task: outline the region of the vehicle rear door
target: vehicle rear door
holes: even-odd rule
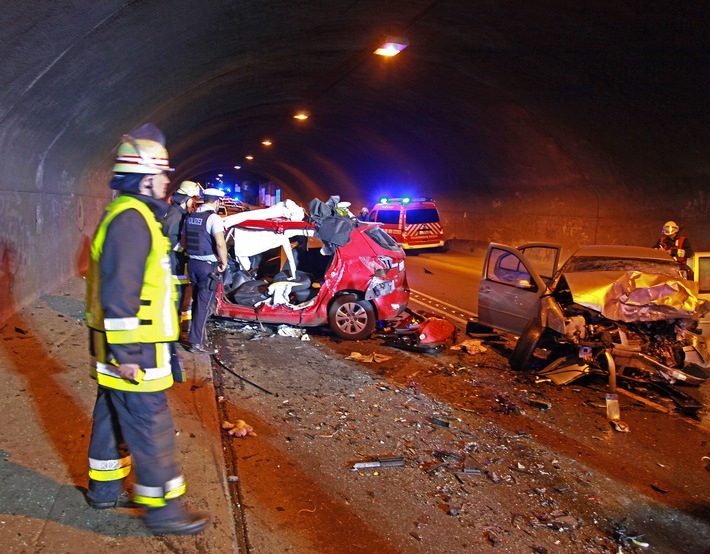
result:
[[[547,284],[532,261],[521,251],[513,247],[491,242],[488,248],[483,268],[478,300],[478,323],[519,335],[531,317],[540,313],[540,298],[546,292]],[[552,268],[556,268],[556,260],[550,264],[551,253],[537,249],[547,246],[557,248],[559,255],[559,248],[553,245],[532,244],[524,246],[540,261],[548,260],[543,270],[546,275]]]

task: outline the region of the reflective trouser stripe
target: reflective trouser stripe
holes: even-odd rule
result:
[[[165,499],[173,499],[183,495],[186,490],[186,486],[185,481],[182,475],[178,477],[167,482],[165,488]]]
[[[186,485],[183,476],[180,476],[167,482],[164,487],[152,487],[136,484],[135,483],[133,501],[151,507],[161,507],[166,505],[166,501],[177,498],[185,493],[186,489]]]
[[[104,482],[124,479],[131,472],[131,457],[129,456],[115,460],[100,460],[89,458],[89,477],[94,480]]]

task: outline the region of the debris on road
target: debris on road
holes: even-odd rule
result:
[[[482,345],[482,340],[478,339],[468,339],[460,343],[452,346],[451,345],[450,350],[458,351],[461,350],[467,353],[467,354],[472,355],[483,353],[487,351],[487,348]]]
[[[304,329],[291,327],[286,325],[280,325],[277,330],[278,335],[283,336],[295,338],[299,339],[303,341],[309,341],[310,337]]]
[[[367,461],[352,463],[352,470],[356,470],[369,468],[392,467],[403,466],[405,465],[405,461],[404,457],[401,456],[397,457],[383,457],[373,458]]]
[[[242,438],[248,436],[258,436],[254,431],[253,427],[242,420],[237,420],[235,424],[228,421],[223,421],[222,425],[222,429],[227,430],[227,434],[236,438]]]
[[[368,363],[379,363],[390,360],[392,357],[388,356],[374,352],[370,354],[363,354],[359,352],[354,351],[344,359],[353,360]]]

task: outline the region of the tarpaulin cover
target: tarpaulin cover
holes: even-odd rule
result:
[[[698,286],[695,282],[663,275],[643,273],[636,271],[566,272],[565,277],[575,302],[600,312],[607,319],[626,322],[653,321],[692,318],[696,319],[708,311],[710,306],[698,296]]]

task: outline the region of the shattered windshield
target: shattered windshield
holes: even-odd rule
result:
[[[565,273],[599,271],[638,271],[643,273],[664,275],[675,278],[680,278],[679,265],[672,260],[666,261],[643,259],[581,256],[570,258],[562,268],[561,272]]]

